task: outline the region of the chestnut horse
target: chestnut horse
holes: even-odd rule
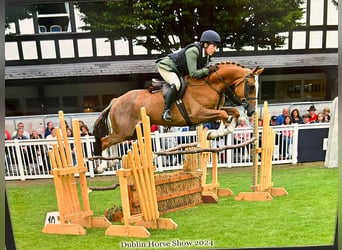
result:
[[[225,95],[228,95],[232,102],[238,105],[242,105],[247,111],[248,117],[254,113],[256,99],[255,76],[262,73],[263,68],[257,67],[251,70],[235,63],[217,63],[217,71],[202,79],[197,79],[185,77],[187,84],[186,90],[182,98],[184,104],[190,120],[193,125],[211,121],[221,120],[221,124],[219,129],[211,132],[208,136],[208,139],[216,138],[227,134],[233,131],[236,125],[240,114],[238,109],[234,107],[223,107],[225,100]],[[94,155],[101,155],[102,151],[109,147],[125,140],[132,139],[135,133],[135,127],[140,121],[140,108],[145,106],[147,115],[150,117],[151,124],[156,124],[164,126],[184,126],[189,125],[183,117],[181,113],[174,103],[172,107],[172,122],[165,122],[161,117],[164,105],[164,101],[162,92],[150,93],[147,89],[131,90],[120,97],[112,99],[111,103],[104,109],[94,124],[94,133],[96,140],[94,150]],[[230,114],[233,118],[229,127],[225,129],[225,124],[228,120]]]

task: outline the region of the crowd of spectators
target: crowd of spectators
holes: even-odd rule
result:
[[[294,123],[301,124],[325,123],[330,121],[330,111],[329,107],[325,107],[321,112],[317,112],[316,107],[311,105],[302,116],[297,108],[291,110],[287,107],[283,108],[282,113],[278,115],[273,115],[270,120],[270,126],[289,125]],[[47,139],[52,140],[56,139],[56,131],[53,121],[48,121],[43,134],[38,133],[34,128],[30,134],[25,130],[23,122],[17,123],[17,129],[11,133],[6,128],[5,133],[5,140],[12,140],[16,139],[20,140],[35,139]],[[44,161],[49,163],[47,153],[48,150],[52,148],[52,144],[47,145],[45,146],[34,144],[20,147],[22,158],[26,165],[30,165],[35,164],[41,168]],[[290,130],[283,130],[282,134],[276,134],[276,142],[279,146],[279,153],[280,157],[288,157],[290,154],[290,146],[292,142],[293,130],[289,129]],[[234,143],[237,144],[242,143],[251,137],[250,133],[243,131],[234,134]],[[246,128],[254,126],[253,116],[249,118],[249,120],[241,116],[237,124],[237,128]],[[10,159],[11,157],[17,158],[16,153],[13,149],[6,148],[6,157],[7,165],[10,165],[10,162],[15,162],[15,159]],[[83,121],[79,121],[80,131],[80,136],[91,136],[87,125]],[[246,160],[250,150],[246,146],[235,150],[237,155],[239,155]],[[203,124],[209,129],[217,129],[220,125],[219,121],[214,121]],[[151,127],[151,132],[159,131],[163,133],[165,129],[160,130],[160,126],[153,124]],[[66,122],[67,134],[69,137],[73,137],[73,132]],[[168,142],[168,147],[174,144],[185,143],[179,138],[173,143]],[[74,166],[76,163],[74,145],[71,144]],[[261,117],[258,121],[258,126],[262,126],[262,120]],[[180,131],[178,127],[177,132],[185,131],[183,127]],[[191,130],[194,129],[190,127],[185,130]],[[85,152],[87,156],[89,152]]]
[[[24,170],[27,174],[31,174],[32,168],[40,169],[42,172],[46,164],[49,170],[51,170],[50,162],[48,159],[48,150],[52,149],[52,145],[55,143],[45,144],[47,145],[39,144],[26,145],[20,147],[20,152],[21,158],[26,168]],[[32,130],[31,134],[25,130],[23,122],[18,122],[16,130],[12,134],[5,128],[5,140],[30,140],[28,139],[36,140],[44,139],[51,140],[56,140],[56,131],[53,121],[48,121],[46,127],[43,134],[38,133],[38,130],[34,129]],[[11,165],[16,165],[18,161],[18,156],[16,151],[14,148],[6,147],[5,151],[6,157],[6,162],[9,169],[11,169]],[[85,125],[83,121],[79,121],[80,129],[80,136],[89,136],[93,135],[89,132],[87,125]],[[71,143],[72,156],[73,160],[73,165],[76,165],[76,159],[74,149],[74,145]],[[68,137],[73,137],[73,132],[66,122],[67,133]]]

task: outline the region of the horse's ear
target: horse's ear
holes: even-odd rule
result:
[[[252,74],[256,74],[259,75],[263,72],[264,68],[260,68],[259,64],[257,67],[256,65],[256,67],[252,69]]]

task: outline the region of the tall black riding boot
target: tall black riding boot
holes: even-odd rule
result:
[[[177,90],[175,85],[171,85],[171,86],[165,97],[164,111],[163,111],[162,115],[162,119],[163,119],[168,122],[170,122],[172,118],[171,111],[171,106],[175,100],[177,95]]]

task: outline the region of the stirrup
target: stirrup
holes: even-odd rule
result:
[[[172,118],[170,109],[166,110],[164,110],[162,114],[162,119],[168,122],[171,122]]]

